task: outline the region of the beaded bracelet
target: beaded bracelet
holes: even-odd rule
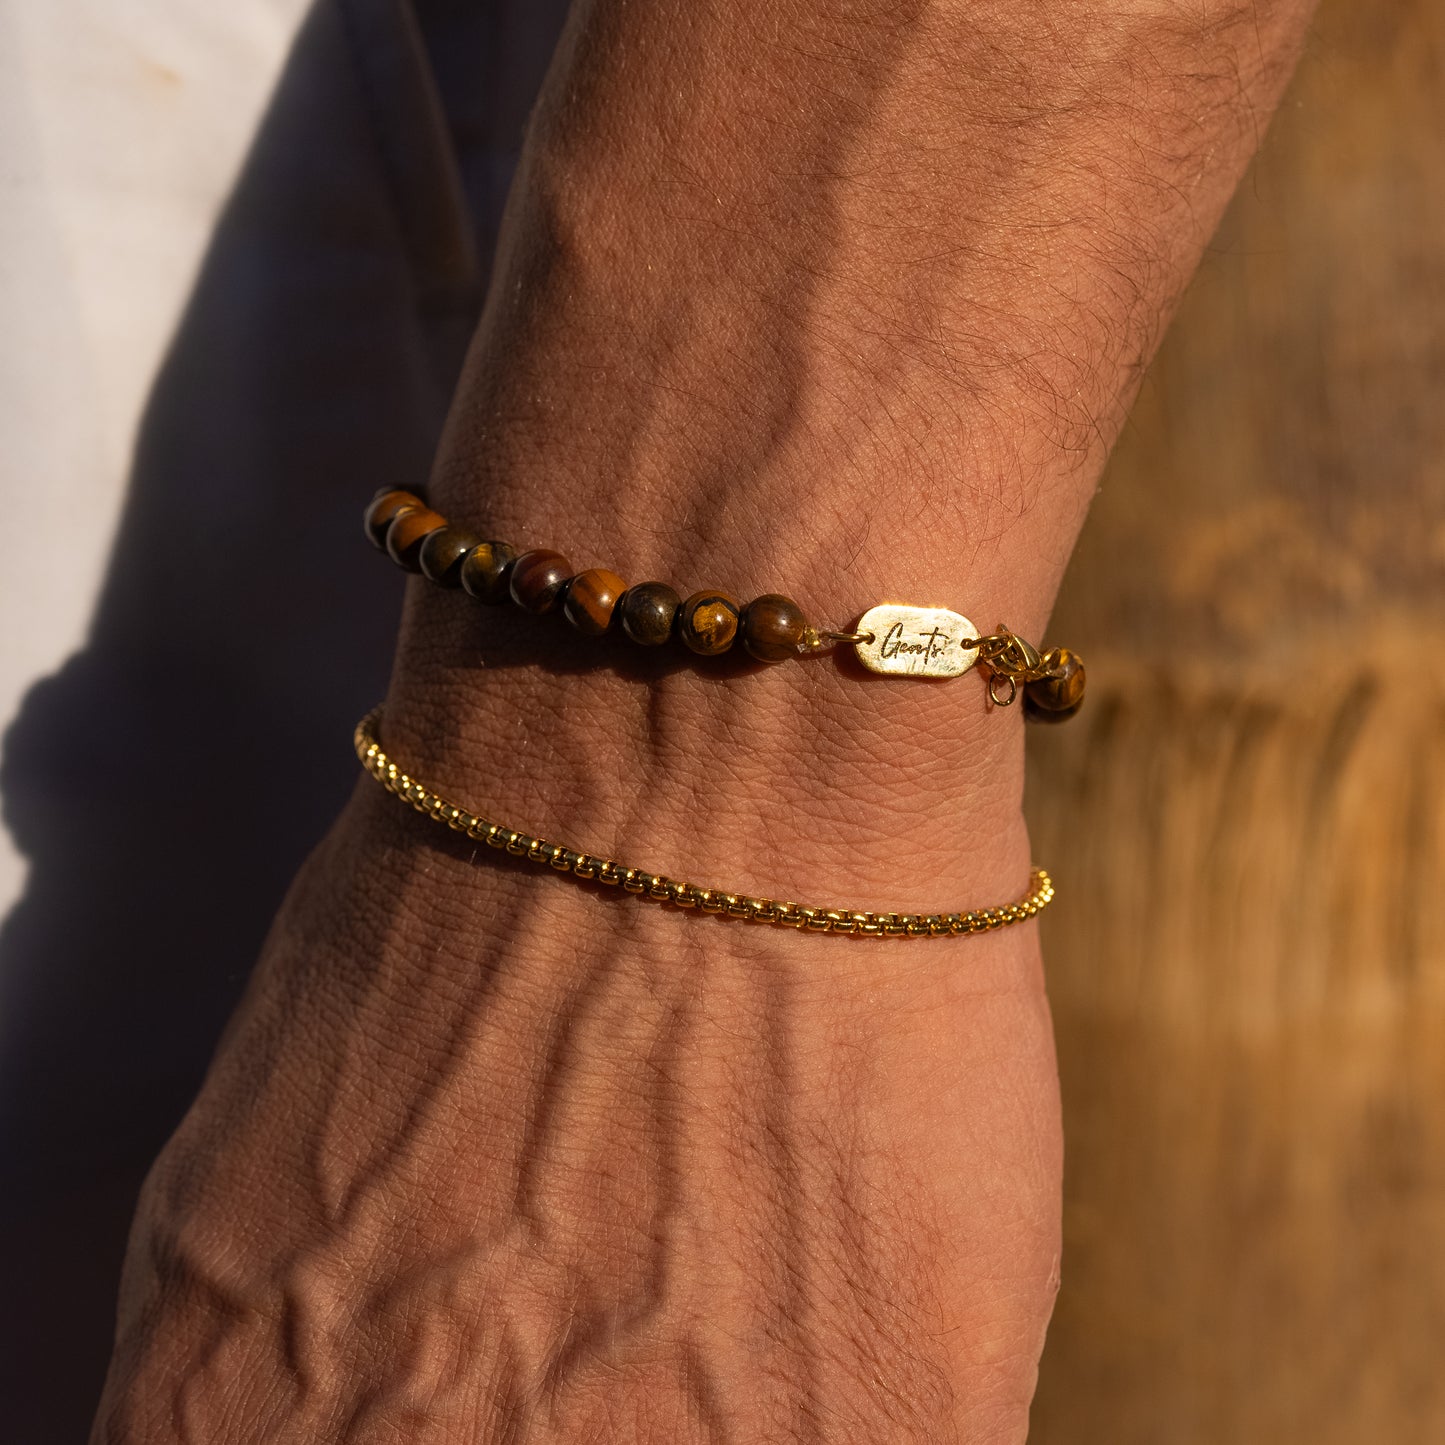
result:
[[[1028,892],[1015,901],[998,907],[937,914],[862,911],[811,906],[708,888],[622,864],[605,856],[587,854],[507,827],[469,812],[402,770],[382,749],[377,732],[381,711],[378,707],[356,726],[353,745],[365,770],[387,790],[420,813],[477,842],[582,881],[617,887],[638,899],[759,924],[858,937],[941,937],[995,930],[1035,917],[1053,900],[1055,888],[1047,872],[1035,865],[1031,870]]]
[[[368,537],[398,565],[444,587],[458,587],[485,604],[513,603],[538,615],[559,610],[580,634],[598,638],[617,626],[634,644],[655,648],[676,639],[700,657],[724,654],[739,640],[748,655],[766,664],[822,652],[838,643],[850,643],[864,668],[885,675],[933,678],[957,677],[979,664],[985,671],[990,699],[999,707],[1011,704],[1022,687],[1026,719],[1056,723],[1072,717],[1082,705],[1086,680],[1082,660],[1067,647],[1041,652],[1002,625],[991,634],[979,634],[968,619],[948,609],[885,603],[865,611],[854,630],[831,630],[812,627],[798,604],[784,595],[766,594],[743,605],[726,593],[707,589],[683,598],[670,585],[655,581],[629,587],[617,573],[599,567],[575,573],[568,558],[547,548],[518,552],[505,542],[487,540],[448,521],[409,490],[383,488],[366,508],[364,523]]]

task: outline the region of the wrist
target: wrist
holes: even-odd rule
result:
[[[940,682],[849,675],[829,658],[800,659],[765,668],[717,668],[711,658],[660,667],[621,639],[575,640],[558,619],[481,612],[468,598],[433,598],[450,610],[421,641],[402,645],[381,730],[383,746],[405,770],[465,808],[517,831],[704,887],[851,910],[959,911],[1013,901],[1027,882],[1030,858],[1020,808],[1022,765],[1019,709],[990,708],[979,676]]]

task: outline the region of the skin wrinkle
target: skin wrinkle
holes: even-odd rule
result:
[[[552,1360],[545,1369],[543,1389],[551,1397],[561,1394],[567,1377],[583,1368],[600,1343],[604,1353],[648,1325],[660,1309],[666,1292],[667,1223],[675,1206],[668,1203],[675,1190],[666,1139],[670,1104],[665,1090],[638,1091],[651,1100],[652,1136],[663,1146],[653,1151],[655,1174],[662,1183],[657,1191],[659,1205],[636,1225],[639,1232],[653,1240],[652,1264],[634,1304],[626,1307],[619,1302],[593,1313],[594,1322],[580,1329],[581,1315],[574,1312],[568,1334],[555,1346]],[[667,1079],[668,1069],[664,1061],[675,1052],[684,1017],[670,1001],[661,1001],[665,1016],[659,1039],[642,1058],[640,1069],[655,1078]],[[545,1114],[548,1099],[555,1101],[567,1081],[564,1055],[576,1045],[571,1035],[553,1045],[552,1060],[542,1087]],[[525,1195],[536,1192],[538,1180],[525,1177],[519,1187],[518,1213],[532,1217]],[[522,1151],[538,1160],[546,1159],[546,1150],[534,1136]],[[533,1123],[536,1135],[545,1131],[546,1123]],[[580,1008],[572,1015],[580,1021],[588,1016]]]
[[[574,1341],[572,1341],[572,1350],[567,1351],[570,1355],[575,1353],[575,1347],[577,1347],[578,1342],[574,1337]],[[648,1302],[644,1301],[644,1314],[641,1318],[646,1318],[646,1308]],[[662,1243],[662,1238],[659,1233],[657,1235],[655,1230],[655,1236],[660,1243]],[[673,1027],[676,1027],[676,1023],[673,1023]],[[665,1037],[666,1040],[666,1034]]]
[[[535,1100],[528,1108],[518,1152],[524,1162],[518,1173],[512,1200],[513,1212],[532,1227],[534,1247],[546,1244],[548,1225],[537,1204],[542,1195],[538,1177],[548,1164],[547,1149],[553,1110],[559,1106],[559,1094],[580,1057],[572,1044],[587,1022],[588,1011],[598,1002],[599,995],[617,961],[609,957],[590,965],[582,983],[571,992],[566,1008],[558,1015],[543,1054],[543,1063]]]
[[[345,1045],[321,1083],[325,1101],[320,1127],[309,1149],[308,1167],[318,1187],[316,1197],[325,1203],[327,1226],[344,1236],[353,1226],[359,1203],[356,1190],[386,1182],[401,1166],[404,1148],[422,1125],[433,1118],[449,1090],[470,1071],[474,1043],[505,987],[499,968],[472,967],[457,975],[464,983],[445,1020],[432,1019],[426,1034],[426,1063],[417,1067],[418,1084],[395,1123],[376,1132],[380,1117],[375,1107],[365,1106],[366,1130],[333,1115],[332,1101],[345,1100],[348,1114],[355,1119],[358,1099],[366,1101],[375,1093],[369,1084],[377,1061],[404,1044],[404,1038],[388,1025],[387,1032],[347,1031],[343,1022],[336,1030]],[[348,1013],[359,1016],[370,1004],[402,1003],[383,970],[374,970],[357,981],[345,1002]],[[329,1159],[344,1160],[354,1170],[358,1143],[365,1149],[361,1171],[337,1192],[328,1187]],[[392,936],[405,936],[404,926]]]
[[[297,1287],[294,1279],[286,1279],[280,1290],[278,1327],[281,1356],[289,1386],[294,1398],[293,1409],[305,1410],[314,1390],[315,1380],[310,1364],[317,1356],[315,1344],[319,1321],[308,1322],[308,1318],[319,1314],[310,1297],[311,1291]]]
[[[683,1344],[681,1351],[680,1369],[683,1379],[683,1388],[696,1422],[705,1433],[705,1445],[733,1445],[735,1438],[727,1423],[726,1411],[714,1373],[708,1366],[704,1352],[692,1344]]]
[[[931,1422],[949,1419],[954,1412],[954,1394],[944,1374],[930,1364],[920,1345],[924,1332],[908,1304],[921,1309],[927,1268],[923,1250],[915,1247],[916,1224],[898,1221],[889,1204],[889,1192],[873,1182],[874,1171],[859,1167],[875,1155],[862,1141],[862,1118],[848,1107],[847,1091],[865,1099],[870,1091],[838,1080],[834,1087],[845,1094],[836,1100],[836,1118],[854,1121],[847,1140],[826,1141],[829,1176],[821,1197],[831,1200],[836,1235],[828,1250],[837,1282],[834,1308],[857,1319],[857,1325],[846,1330],[845,1346],[833,1360],[845,1380],[851,1375],[865,1382],[871,1417],[880,1414],[919,1439],[932,1429]],[[866,1417],[854,1428],[866,1428]]]
[[[372,1387],[350,1418],[344,1438],[365,1438],[361,1425],[369,1415],[379,1420],[396,1419],[400,1439],[405,1439],[408,1418],[421,1425],[442,1415],[464,1416],[486,1407],[482,1400],[473,1400],[468,1384],[467,1350],[453,1347],[447,1336],[447,1314],[434,1318],[429,1332],[424,1318],[403,1357],[401,1368]],[[436,1282],[437,1262],[414,1279],[400,1278],[372,1307],[378,1319],[397,1311],[397,1301],[387,1296]],[[466,1274],[461,1268],[443,1271],[439,1276],[452,1316],[472,1314],[469,1300],[457,1298],[457,1291]],[[477,1263],[481,1253],[475,1243],[466,1240],[452,1254],[458,1264]],[[460,1337],[464,1340],[476,1338],[479,1332],[474,1322]]]
[[[188,1422],[192,1413],[191,1399],[204,1393],[213,1375],[211,1364],[223,1347],[228,1325],[244,1316],[244,1311],[236,1309],[217,1309],[212,1305],[208,1327],[204,1332],[197,1330],[192,1338],[193,1367],[186,1375],[170,1380],[154,1400],[145,1402],[148,1407],[163,1412],[170,1423],[178,1441],[189,1441],[196,1436]],[[140,1415],[140,1401],[133,1400],[125,1404],[122,1418],[137,1419]]]
[[[806,1240],[807,1223],[796,1154],[788,1145],[794,1122],[788,1088],[791,1063],[789,1015],[785,980],[773,976],[765,985],[767,996],[763,1011],[763,1064],[767,1086],[759,1119],[760,1137],[750,1143],[768,1161],[779,1225],[774,1248],[781,1271],[781,1288],[773,1297],[773,1316],[780,1340],[792,1361],[795,1398],[793,1427],[798,1440],[809,1438],[803,1426],[812,1420],[817,1408],[819,1385],[815,1362],[805,1343],[812,1324]]]
[[[423,1270],[415,1277],[419,1286],[440,1285],[439,1310],[432,1310],[436,1321],[429,1377],[410,1386],[412,1396],[426,1385],[425,1398],[417,1398],[413,1407],[418,1423],[473,1420],[480,1430],[489,1416],[504,1421],[512,1410],[521,1411],[533,1393],[522,1383],[533,1374],[527,1351],[520,1342],[522,1331],[514,1326],[513,1319],[492,1307],[487,1285],[504,1295],[506,1282],[516,1274],[522,1232],[514,1231],[485,1245],[466,1238],[454,1254],[465,1266],[431,1281]],[[375,1319],[378,1341],[385,1342],[394,1308],[381,1301]],[[498,1363],[495,1376],[478,1375],[477,1364],[495,1356]],[[428,1298],[419,1292],[417,1301],[425,1307]]]
[[[464,1342],[472,1336],[473,1327],[461,1327],[454,1313],[437,1313],[435,1304],[449,1295],[466,1276],[466,1265],[476,1265],[482,1258],[474,1244],[465,1242],[447,1254],[430,1258],[423,1266],[385,1280],[371,1291],[365,1305],[351,1313],[349,1320],[338,1325],[332,1337],[332,1352],[350,1353],[356,1341],[366,1339],[386,1320],[386,1334],[404,1347],[391,1346],[384,1372],[368,1387],[362,1409],[350,1411],[354,1427],[369,1413],[380,1416],[384,1410],[389,1418],[411,1414],[422,1420],[453,1412],[438,1409],[448,1403],[446,1376],[466,1379]],[[410,1332],[394,1333],[395,1322],[411,1318],[435,1322],[429,1332],[423,1323]],[[459,1403],[466,1409],[466,1397]]]
[[[506,1445],[521,1445],[526,1419],[525,1407],[530,1398],[530,1392],[523,1386],[524,1371],[523,1358],[509,1329],[503,1329],[498,1356],[498,1371],[504,1383],[488,1393],[493,1405],[492,1416],[497,1431]]]
[[[206,1397],[217,1379],[224,1379],[224,1370],[217,1368],[217,1363],[235,1341],[234,1328],[228,1331],[224,1319],[217,1315],[204,1335],[199,1334],[194,1338],[195,1364],[193,1371],[186,1377],[169,1382],[170,1388],[164,1391],[159,1402],[164,1406],[179,1440],[186,1442],[200,1442],[206,1438],[205,1427],[194,1423],[197,1417],[206,1415]]]

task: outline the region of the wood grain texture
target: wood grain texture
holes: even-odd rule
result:
[[[1327,4],[1295,85],[1150,377],[1092,514],[1049,634],[1070,637],[1090,664],[1090,700],[1076,722],[1031,734],[1030,814],[1037,856],[1056,872],[1061,899],[1043,922],[1059,1041],[1068,1144],[1064,1281],[1029,1437],[1042,1445],[1351,1445],[1445,1441],[1445,683],[1445,83],[1445,8],[1430,0],[1367,6]]]

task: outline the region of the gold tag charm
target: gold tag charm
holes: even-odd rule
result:
[[[871,671],[882,674],[937,678],[957,677],[972,668],[978,659],[977,632],[969,620],[952,611],[899,604],[882,604],[867,611],[857,625],[854,645],[860,661]]]

